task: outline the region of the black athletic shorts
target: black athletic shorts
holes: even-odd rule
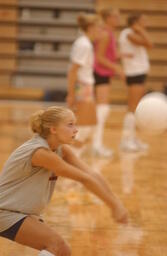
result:
[[[128,86],[131,86],[135,84],[143,85],[147,77],[147,75],[145,74],[140,74],[142,75],[132,76],[126,76],[126,82]]]
[[[12,226],[6,230],[1,232],[0,233],[0,237],[4,237],[13,241],[15,240],[16,235],[25,219],[27,216],[23,218],[17,222]]]
[[[4,237],[13,241],[15,241],[15,236],[16,238],[17,233],[19,230],[22,224],[27,216],[23,218],[17,222],[12,226],[6,230],[1,232],[0,233],[0,237]],[[39,219],[40,222],[45,222],[41,219]]]
[[[98,74],[95,72],[94,71],[95,85],[96,86],[98,86],[104,84],[109,84],[110,80],[110,77],[108,76],[102,76]]]

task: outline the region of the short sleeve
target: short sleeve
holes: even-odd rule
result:
[[[90,51],[89,46],[83,43],[77,43],[79,44],[74,44],[73,48],[72,49],[71,57],[71,61],[80,65],[83,66],[87,63],[87,61]]]
[[[32,145],[27,148],[27,150],[25,150],[26,154],[25,152],[25,157],[23,161],[25,161],[26,165],[27,168],[30,169],[30,172],[32,168],[33,170],[36,169],[36,167],[34,168],[32,165],[31,160],[33,155],[38,149],[42,148],[48,150],[50,150],[49,146],[45,140],[38,136],[35,138],[34,139]]]

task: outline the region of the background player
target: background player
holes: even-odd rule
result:
[[[117,64],[118,56],[116,41],[115,35],[115,31],[119,24],[119,11],[110,9],[103,9],[100,13],[101,18],[102,22],[99,29],[99,37],[95,44],[95,64],[94,69],[95,81],[96,99],[97,107],[97,111],[98,127],[96,131],[96,135],[97,139],[96,142],[96,146],[97,150],[99,149],[104,152],[110,156],[112,155],[112,151],[102,146],[104,126],[109,113],[110,107],[110,90],[111,78],[115,75],[119,75],[124,80],[124,74],[121,66]]]
[[[144,87],[148,72],[150,67],[148,58],[147,49],[149,49],[153,46],[150,38],[146,29],[146,17],[141,14],[133,15],[128,18],[128,28],[126,28],[121,32],[119,40],[120,46],[120,50],[122,54],[122,62],[125,74],[126,74],[126,81],[128,88],[128,112],[125,117],[123,127],[123,131],[121,143],[121,149],[131,151],[137,151],[142,149],[146,149],[148,146],[136,138],[135,131],[135,123],[134,112],[138,103],[144,94]],[[130,54],[132,57],[126,57],[126,54]]]

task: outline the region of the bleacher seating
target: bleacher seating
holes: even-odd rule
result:
[[[18,1],[14,0],[8,0],[4,1],[0,0],[0,88],[6,88],[10,87],[11,83],[11,76],[13,72],[16,68],[16,58],[14,57],[17,51],[17,47],[16,42],[12,39],[16,38],[17,28],[16,23],[15,23],[17,19],[17,12],[16,8],[12,7],[15,5],[16,7]]]
[[[167,25],[166,21],[167,9],[167,2],[164,0],[144,0],[136,1],[128,0],[124,1],[120,0],[97,0],[95,5],[95,1],[89,0],[34,0],[0,0],[0,55],[1,59],[0,64],[0,98],[7,97],[7,90],[9,93],[9,98],[22,98],[25,91],[24,99],[30,99],[32,94],[32,99],[42,99],[45,90],[66,90],[67,83],[66,78],[69,61],[69,54],[72,43],[78,34],[76,19],[77,14],[82,11],[93,12],[96,6],[97,11],[106,6],[120,9],[121,15],[121,24],[117,31],[117,37],[126,24],[126,19],[129,14],[133,12],[141,12],[147,14],[149,23],[148,29],[154,43],[154,48],[149,52],[151,63],[151,69],[147,85],[148,90],[155,90],[162,91],[163,85],[167,80],[167,37],[166,33]],[[125,103],[127,98],[126,86],[118,78],[114,78],[111,95],[112,102],[117,103]],[[21,93],[18,92],[21,87]]]
[[[26,87],[42,89],[45,93],[45,90],[61,90],[65,91],[67,82],[66,77],[69,60],[69,54],[72,42],[74,41],[78,34],[78,30],[76,22],[76,17],[80,11],[93,11],[93,3],[89,0],[85,1],[77,0],[68,1],[66,0],[60,1],[56,0],[52,1],[26,0],[20,0],[18,3],[19,10],[18,29],[18,33],[17,40],[18,44],[17,65],[17,69],[13,77],[13,82],[16,87]]]

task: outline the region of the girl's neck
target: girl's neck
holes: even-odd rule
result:
[[[51,136],[46,139],[50,148],[52,151],[56,151],[58,149],[59,145],[60,145],[56,139]]]
[[[84,34],[92,43],[93,41],[93,37],[90,33],[86,32],[84,32]]]
[[[115,29],[115,27],[106,23],[104,26],[104,28],[108,29],[106,30],[114,31]]]

